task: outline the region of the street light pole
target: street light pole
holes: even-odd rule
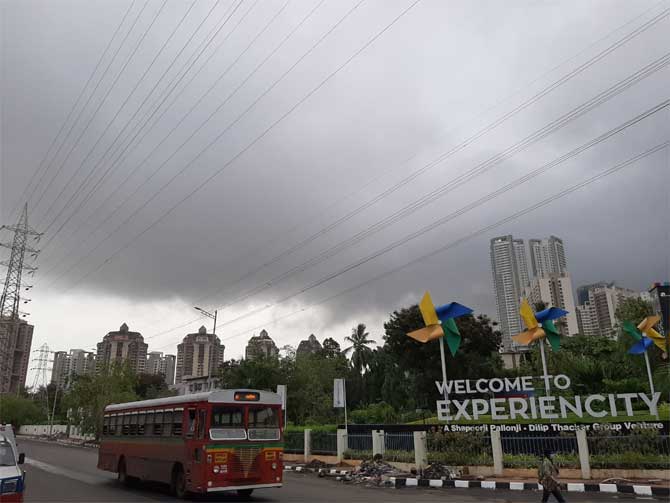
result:
[[[212,313],[208,312],[201,308],[197,306],[194,306],[194,310],[195,309],[211,319],[213,319],[213,334],[216,334],[216,329],[218,310],[214,310],[214,313]]]

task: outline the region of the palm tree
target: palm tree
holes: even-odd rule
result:
[[[344,350],[345,355],[351,353],[351,361],[354,368],[360,373],[368,366],[373,352],[369,345],[375,344],[375,341],[368,338],[369,334],[366,330],[366,324],[360,323],[354,328],[352,328],[351,336],[346,337],[345,341],[352,344]]]

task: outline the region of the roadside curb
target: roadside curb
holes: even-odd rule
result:
[[[396,488],[409,487],[456,488],[469,488],[520,491],[524,490],[537,491],[542,490],[542,486],[538,483],[518,482],[503,482],[491,480],[453,480],[408,478],[390,477],[388,482]],[[670,496],[670,488],[645,485],[612,484],[600,483],[563,483],[560,487],[568,492],[591,492],[633,494],[639,496],[652,496],[665,497]]]
[[[522,491],[541,491],[542,487],[539,483],[519,482],[510,481],[506,482],[491,480],[453,480],[394,477],[387,478],[387,484],[398,489],[408,487],[446,489],[452,488],[465,489],[471,488],[497,490]],[[670,488],[646,485],[599,483],[568,483],[560,485],[563,490],[569,492],[596,492],[614,494],[629,494],[639,496],[670,497]],[[323,468],[317,469],[300,466],[285,466],[285,471],[292,471],[300,473],[313,473],[341,477],[349,474],[352,470],[343,470]]]

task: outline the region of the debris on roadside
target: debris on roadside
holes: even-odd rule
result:
[[[397,469],[383,460],[382,456],[376,456],[371,460],[365,460],[353,471],[343,478],[344,481],[351,482],[356,484],[365,483],[372,485],[381,485],[383,477],[389,477],[406,475],[406,473]]]
[[[452,480],[457,478],[461,476],[461,474],[453,468],[440,462],[435,462],[423,470],[423,478],[432,479]]]
[[[317,459],[312,459],[310,462],[305,465],[305,469],[306,468],[317,470],[325,468],[329,468],[333,466],[334,465],[329,464]]]

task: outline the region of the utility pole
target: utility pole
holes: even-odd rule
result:
[[[213,329],[212,333],[216,336],[216,329],[218,310],[214,310],[214,313],[212,313],[208,312],[201,308],[196,306],[194,306],[194,310],[195,309],[211,319],[213,319]]]
[[[6,230],[14,233],[11,243],[0,242],[0,246],[10,249],[9,260],[0,262],[0,265],[7,267],[7,272],[0,301],[0,393],[9,392],[12,386],[11,377],[15,349],[21,348],[14,348],[18,334],[20,317],[29,315],[19,310],[22,299],[24,304],[31,300],[21,298],[22,278],[24,270],[29,274],[34,274],[37,268],[26,263],[25,259],[26,251],[32,259],[37,257],[39,251],[29,246],[27,242],[29,237],[39,240],[41,234],[29,226],[28,221],[27,202],[16,225],[0,227],[0,231]],[[21,383],[16,386],[16,393],[20,391]],[[32,287],[24,287],[26,291]]]

